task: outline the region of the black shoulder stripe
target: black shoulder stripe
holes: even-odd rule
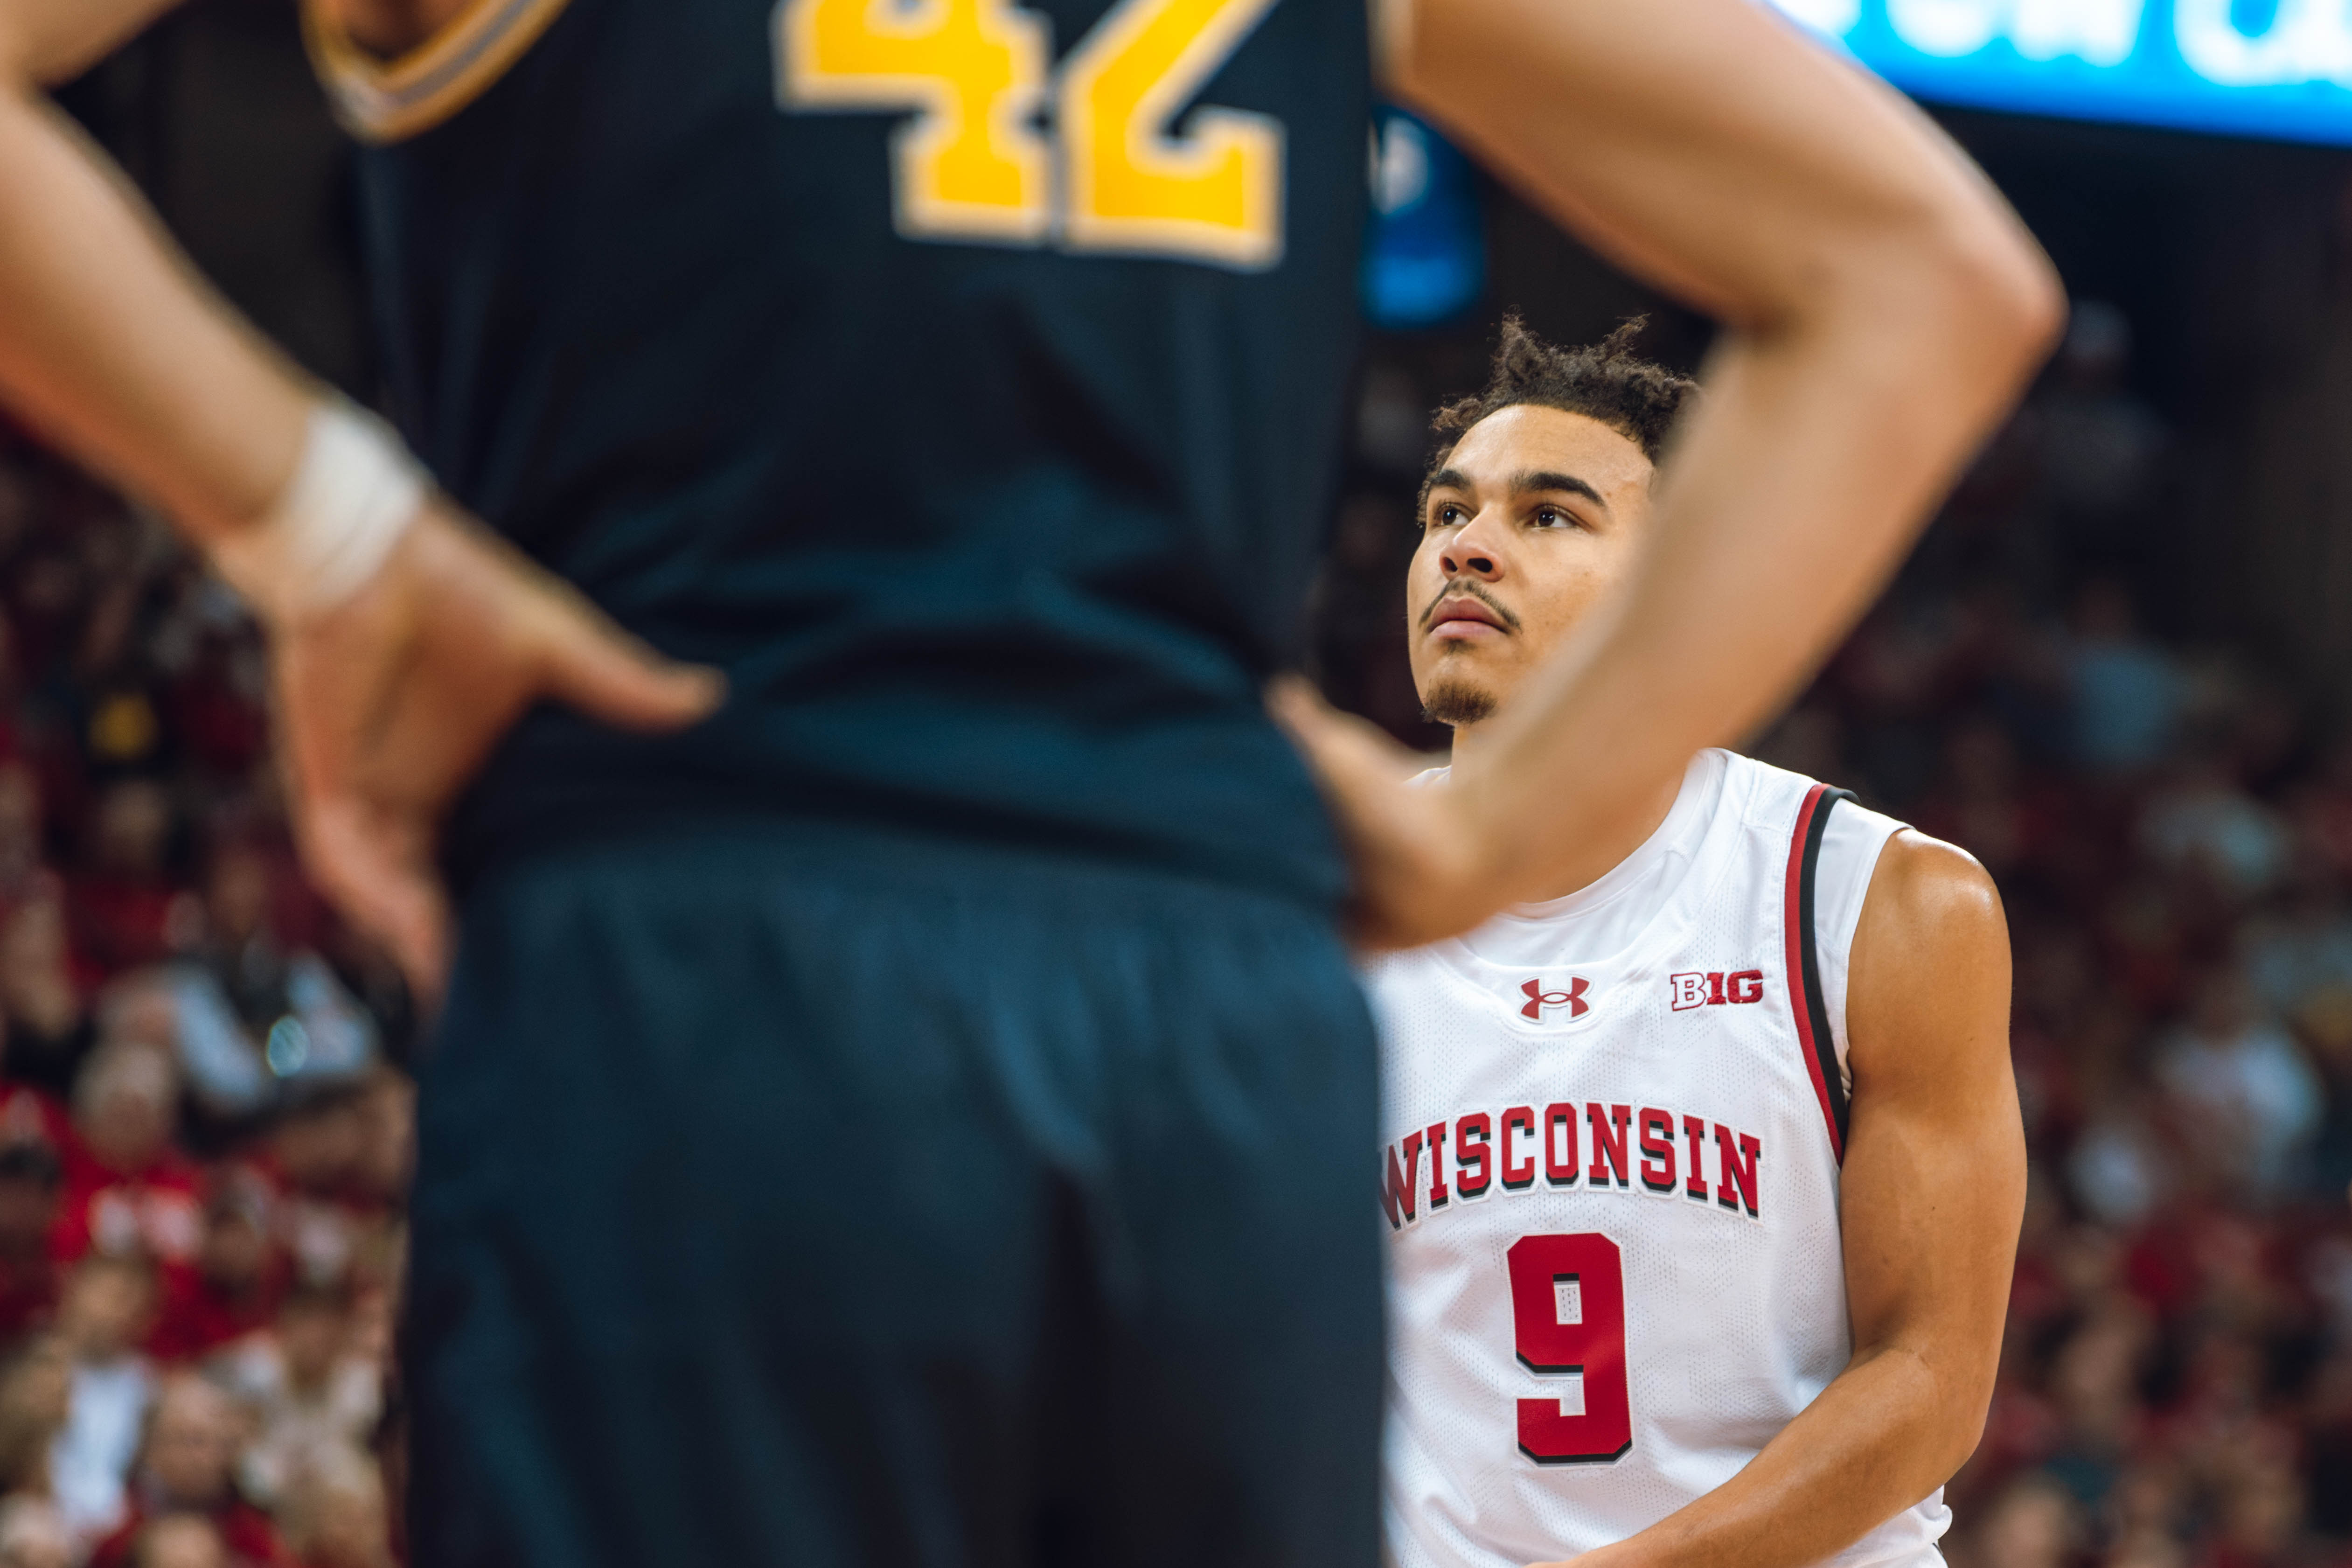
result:
[[[1849,1098],[1837,1058],[1835,1041],[1821,982],[1816,926],[1816,888],[1819,858],[1827,822],[1837,802],[1855,799],[1851,791],[1826,788],[1808,825],[1799,879],[1798,915],[1803,997],[1823,1091],[1836,1129],[1838,1149],[1843,1150],[1848,1134]]]

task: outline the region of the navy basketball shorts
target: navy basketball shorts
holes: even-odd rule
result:
[[[1086,863],[762,825],[573,849],[508,865],[471,889],[446,1016],[425,1069],[404,1362],[411,1410],[410,1542],[419,1568],[719,1568],[1044,1564],[1371,1568],[1376,1560],[1382,1322],[1377,1208],[1363,1152],[1376,1145],[1376,1057],[1370,1020],[1327,919],[1275,897]]]

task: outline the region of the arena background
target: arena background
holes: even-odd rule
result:
[[[1970,111],[1939,111],[2051,249],[2078,305],[2066,349],[1962,487],[1882,605],[1757,749],[1971,848],[2000,879],[2017,942],[2014,1046],[2032,1151],[2032,1192],[2000,1388],[1982,1449],[1954,1486],[1954,1563],[1984,1567],[2352,1564],[2352,156],[2340,150]],[[0,430],[0,1005],[7,1030],[0,1125],[0,1568],[120,1561],[141,1518],[200,1513],[236,1561],[361,1568],[393,1562],[376,1392],[399,1266],[412,1028],[397,983],[300,882],[270,777],[257,643],[236,605],[148,518],[48,457],[27,434]],[[198,0],[62,94],[224,290],[312,369],[364,399],[373,388],[346,152],[311,82],[285,0]],[[1584,342],[1645,310],[1651,353],[1696,367],[1708,329],[1598,263],[1506,193],[1475,177],[1460,191],[1474,266],[1465,304],[1436,324],[1372,337],[1308,657],[1333,698],[1429,748],[1406,674],[1399,589],[1432,405],[1475,384],[1504,308],[1550,338]]]

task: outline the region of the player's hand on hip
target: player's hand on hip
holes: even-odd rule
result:
[[[1427,763],[1369,722],[1329,707],[1305,679],[1286,676],[1268,687],[1268,708],[1315,772],[1348,849],[1352,875],[1349,935],[1361,946],[1376,950],[1414,946],[1460,933],[1478,925],[1498,907],[1483,841],[1463,795],[1449,786],[1414,787],[1409,782]]]
[[[717,671],[673,663],[623,632],[581,595],[436,496],[427,503],[368,584],[331,610],[271,630],[272,666],[290,807],[305,860],[325,891],[360,929],[386,944],[428,1005],[440,994],[451,945],[448,904],[436,870],[436,836],[445,813],[503,733],[535,701],[553,699],[620,728],[650,732],[684,727],[712,712],[724,695]]]

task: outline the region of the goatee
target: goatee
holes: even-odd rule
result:
[[[1492,716],[1498,706],[1491,692],[1465,682],[1440,680],[1431,686],[1423,699],[1423,716],[1431,721],[1456,726],[1479,722]]]

